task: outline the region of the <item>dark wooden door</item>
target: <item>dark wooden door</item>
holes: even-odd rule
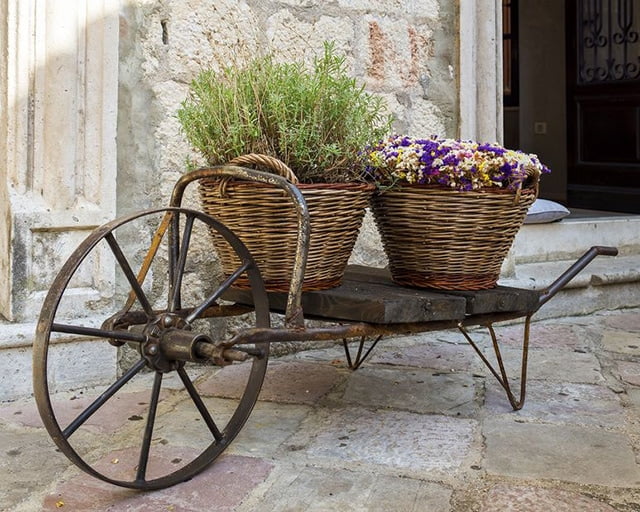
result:
[[[568,131],[568,203],[572,207],[640,213],[640,0],[567,0],[567,97]]]

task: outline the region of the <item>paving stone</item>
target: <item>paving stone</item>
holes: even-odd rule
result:
[[[439,484],[419,480],[360,472],[308,467],[291,467],[276,477],[275,481],[264,495],[252,496],[240,510],[258,510],[262,512],[291,512],[304,510],[308,512],[349,511],[386,512],[391,511],[418,512],[431,511],[446,512],[450,510],[451,490]]]
[[[617,353],[640,356],[640,333],[633,333],[609,330],[602,330],[602,344],[605,350]]]
[[[588,383],[595,384],[604,382],[599,361],[593,353],[586,353],[561,350],[550,349],[546,350],[530,350],[528,364],[528,379],[537,380],[564,381],[579,383]],[[505,368],[510,379],[519,378],[520,374],[522,351],[508,349],[502,351]],[[487,357],[491,356],[490,361],[494,361],[493,354],[487,353]]]
[[[567,423],[577,425],[585,425],[609,427],[620,427],[624,425],[624,411],[618,395],[604,386],[543,381],[528,381],[525,404],[522,410],[513,411],[501,386],[496,382],[490,381],[486,391],[485,407],[490,414],[504,414],[529,420],[536,420],[555,423]],[[514,388],[519,394],[519,385],[516,381]]]
[[[553,488],[549,489],[526,486],[511,486],[503,484],[492,487],[482,501],[479,512],[544,512],[548,511],[557,512],[616,512],[615,508],[594,498],[577,493]]]
[[[638,409],[638,416],[640,419],[640,389],[636,389],[635,388],[627,390],[627,396],[632,406]]]
[[[476,370],[481,367],[482,363],[469,344],[455,344],[442,342],[425,342],[412,346],[399,348],[395,350],[385,350],[377,353],[370,359],[370,363],[376,363],[434,369],[446,371],[469,371]]]
[[[347,376],[348,372],[340,370],[329,364],[295,361],[273,361],[269,363],[264,382],[260,395],[260,399],[287,403],[310,404],[316,403],[331,391],[333,387]],[[198,384],[198,388],[203,394],[222,397],[238,398],[242,395],[247,376],[250,369],[248,363],[229,366],[218,372],[213,376]]]
[[[569,325],[557,324],[553,325],[534,323],[530,326],[530,349],[544,349],[548,348],[561,349],[572,351],[576,349],[585,349],[588,345],[584,338],[584,333],[574,326]],[[496,332],[500,341],[501,345],[517,347],[521,347],[523,342],[524,324],[519,324],[496,328]]]
[[[637,311],[626,313],[618,312],[606,318],[604,322],[607,326],[629,332],[640,332],[640,313]]]
[[[469,454],[477,423],[473,420],[454,418],[443,416],[427,416],[401,411],[372,411],[354,407],[354,408],[323,411],[310,423],[303,426],[311,440],[305,450],[308,455],[422,471],[438,471],[455,472]]]
[[[0,404],[0,511],[31,512],[42,510],[121,510],[129,512],[152,510],[232,510],[239,512],[275,510],[415,510],[492,512],[497,511],[545,512],[571,510],[603,512],[640,510],[640,360],[635,345],[638,341],[640,312],[633,310],[534,323],[526,407],[513,413],[501,388],[457,331],[383,339],[370,361],[355,373],[346,370],[340,345],[272,360],[267,374],[268,388],[234,442],[202,475],[164,491],[142,493],[111,486],[84,474],[60,453],[46,433],[32,399]],[[135,471],[144,421],[129,419],[138,416],[144,420],[153,374],[138,375],[102,414],[89,420],[89,427],[73,435],[72,442],[81,453],[88,451],[112,472]],[[209,444],[212,437],[194,406],[174,373],[163,378],[163,393],[152,442],[152,471],[178,467]],[[223,368],[188,368],[193,380],[206,386],[203,399],[221,425],[232,415],[239,395],[247,364]],[[517,388],[520,365],[520,325],[496,327],[499,335],[513,327],[513,339],[502,342],[507,368]],[[87,405],[91,390],[74,394],[56,394],[53,398],[71,417]],[[473,338],[492,353],[488,334],[473,329]],[[620,377],[620,394],[611,391],[612,377]],[[462,417],[447,409],[472,396],[457,407]],[[486,393],[470,393],[481,383]],[[470,406],[484,395],[486,404]],[[106,434],[117,428],[117,436]]]
[[[618,364],[618,369],[620,376],[624,381],[628,383],[636,386],[640,386],[640,362],[633,362],[619,361]]]
[[[42,427],[43,423],[40,417],[34,399],[21,399],[13,402],[9,402],[1,403],[0,412],[0,422],[8,424],[18,425],[32,427]]]
[[[106,432],[116,430],[127,424],[131,416],[144,416],[148,408],[151,390],[130,392],[120,391],[109,400],[94,414],[84,423],[95,431]],[[52,396],[51,401],[57,421],[63,428],[83,411],[103,392],[105,388],[81,390],[73,393],[60,393]],[[0,421],[8,421],[28,427],[42,427],[43,423],[33,399],[23,399],[4,405],[0,410]],[[166,391],[161,391],[160,400],[166,400],[170,393]]]
[[[475,381],[469,374],[459,373],[437,373],[429,370],[413,369],[402,370],[368,367],[360,369],[349,378],[344,396],[345,401],[367,406],[394,408],[424,413],[433,413],[453,415],[470,416],[477,410]]]
[[[13,511],[20,503],[39,491],[51,482],[70,465],[67,459],[61,456],[46,456],[54,451],[54,445],[43,429],[33,430],[24,430],[4,429],[0,437],[0,510],[7,511]]]
[[[258,402],[240,432],[225,453],[234,453],[242,455],[266,457],[273,456],[280,446],[299,426],[310,410],[307,406],[283,404],[268,402]],[[188,446],[200,448],[212,442],[212,436],[191,400],[184,400],[175,407],[168,423],[159,425],[154,430],[154,436],[161,439],[169,445]],[[222,430],[238,406],[237,400],[211,398],[205,397],[203,400],[218,428]]]
[[[45,497],[39,510],[48,511],[70,510],[91,512],[108,510],[147,511],[156,510],[190,512],[213,511],[211,512],[234,511],[252,490],[267,478],[273,465],[263,460],[236,456],[223,456],[214,465],[190,480],[167,489],[142,493],[109,485],[87,475],[82,475],[59,485],[56,489]]]
[[[561,426],[545,424],[530,424],[492,418],[486,421],[483,427],[486,445],[486,469],[489,474],[531,479],[554,479],[585,484],[595,484],[607,486],[634,487],[640,486],[640,469],[637,463],[628,437],[619,433],[573,426]]]

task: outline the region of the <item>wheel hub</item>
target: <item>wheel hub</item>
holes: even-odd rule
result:
[[[200,355],[197,349],[198,343],[213,343],[207,335],[192,333],[190,325],[179,316],[172,313],[163,313],[147,324],[144,330],[147,340],[139,346],[139,351],[152,369],[165,373],[173,371],[183,366],[186,361],[201,362],[207,360]]]

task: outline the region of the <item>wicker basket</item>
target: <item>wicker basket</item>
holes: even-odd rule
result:
[[[447,290],[477,290],[495,287],[503,262],[524,219],[528,209],[536,198],[539,175],[535,175],[531,184],[516,193],[498,189],[488,189],[476,192],[464,192],[430,186],[411,185],[377,194],[373,199],[372,205],[375,221],[380,232],[393,280],[400,285]]]
[[[204,179],[199,184],[200,198],[204,211],[217,219],[234,232],[245,244],[258,264],[266,287],[268,291],[288,291],[293,269],[298,231],[298,222],[294,205],[284,191],[272,185],[237,180],[217,179]],[[279,174],[298,186],[305,199],[310,213],[311,234],[303,290],[307,291],[332,288],[340,284],[362,222],[365,210],[375,189],[372,185],[356,183],[320,184],[299,184],[295,174],[281,161],[269,156],[252,154],[239,157],[228,163],[235,165],[253,166]],[[225,241],[213,233],[215,245],[221,260],[224,273],[229,276],[241,263]],[[242,276],[233,285],[239,288],[249,288],[249,281]]]

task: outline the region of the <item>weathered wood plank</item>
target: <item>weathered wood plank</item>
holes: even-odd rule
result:
[[[342,286],[328,290],[307,292],[302,294],[302,305],[305,316],[320,317],[335,320],[359,321],[371,323],[389,324],[451,320],[461,320],[467,315],[474,315],[511,312],[529,312],[535,309],[538,299],[538,292],[504,287],[500,287],[490,290],[453,292],[402,287],[393,283],[387,270],[358,266],[348,266]],[[287,293],[269,293],[271,310],[283,312],[286,306]],[[251,304],[251,293],[237,290],[229,290],[223,298],[243,304]]]
[[[458,320],[464,318],[466,306],[466,298],[398,287],[356,282],[345,279],[342,286],[328,290],[305,292],[302,297],[302,305],[305,316],[311,316],[339,320],[357,321],[386,324],[392,323],[425,322],[443,320]],[[287,293],[269,293],[270,309],[277,311],[284,311],[286,305]],[[245,304],[250,302],[250,293],[231,289],[223,298]]]
[[[463,297],[467,302],[466,315],[508,312],[529,312],[535,310],[538,304],[539,291],[499,286],[490,290],[467,291],[438,291],[432,290],[433,293],[443,293]],[[346,271],[345,278],[354,281],[365,283],[375,283],[382,284],[392,287],[398,287],[393,282],[387,269],[374,268],[352,265]]]

